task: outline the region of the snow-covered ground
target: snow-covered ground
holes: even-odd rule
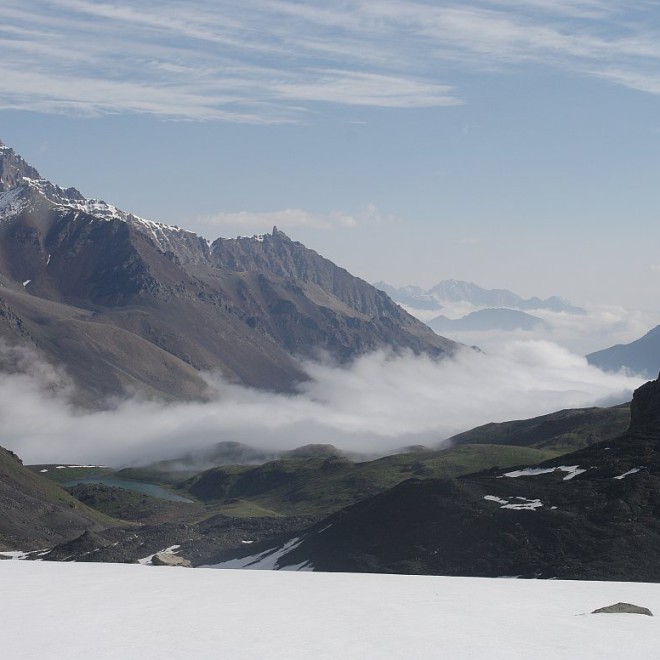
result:
[[[2,604],[2,657],[23,660],[58,658],[76,660],[192,658],[253,659],[420,659],[507,658],[652,659],[660,658],[660,584],[542,581],[351,574],[298,573],[172,568],[128,565],[0,561],[0,580]],[[650,608],[656,617],[633,614],[588,614],[595,609],[622,601]]]

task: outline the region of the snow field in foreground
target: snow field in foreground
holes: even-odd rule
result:
[[[334,573],[297,573],[152,567],[138,565],[1,561],[0,568],[2,607],[2,656],[16,660],[59,658],[74,660],[193,658],[252,659],[337,659],[516,658],[566,658],[595,659],[631,657],[640,660],[660,657],[660,584],[460,578]],[[623,601],[650,608],[656,617],[627,614],[587,614],[594,609]]]

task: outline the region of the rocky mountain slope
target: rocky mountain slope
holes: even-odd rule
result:
[[[631,372],[650,378],[654,377],[660,369],[660,326],[657,326],[639,339],[627,344],[620,344],[587,355],[587,360],[592,364],[606,371],[618,371],[625,368]]]
[[[276,566],[308,566],[316,570],[417,573],[474,576],[510,576],[577,579],[660,581],[660,381],[652,381],[636,391],[631,405],[631,428],[617,439],[605,441],[532,467],[524,465],[514,469],[497,468],[456,479],[410,480],[327,518],[285,546],[277,549]]]
[[[88,530],[98,530],[111,527],[115,524],[112,520],[85,506],[57,485],[45,479],[22,465],[21,461],[12,453],[0,447],[0,550],[35,550],[49,547],[83,533]]]
[[[100,200],[89,200],[73,188],[63,189],[47,181],[11,149],[0,143],[0,339],[32,346],[53,363],[63,364],[77,384],[81,402],[94,403],[109,395],[122,395],[133,391],[179,399],[204,398],[208,386],[199,372],[218,371],[231,381],[274,390],[287,390],[306,377],[299,358],[317,356],[321,351],[341,361],[384,346],[439,355],[452,354],[457,344],[442,338],[398,307],[388,296],[278,231],[252,238],[206,240],[191,232],[138,218]]]

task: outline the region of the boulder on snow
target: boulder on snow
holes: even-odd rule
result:
[[[161,552],[154,555],[151,560],[151,564],[157,566],[169,566],[192,567],[191,562],[184,558],[169,552]]]
[[[594,610],[592,613],[630,613],[641,614],[649,616],[653,616],[652,612],[647,608],[628,603],[620,602],[615,604]]]

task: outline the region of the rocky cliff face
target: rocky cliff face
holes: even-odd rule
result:
[[[378,348],[404,349],[439,356],[451,354],[458,345],[440,337],[394,304],[386,295],[278,231],[258,237],[209,242],[191,232],[142,219],[99,200],[88,200],[73,188],[64,189],[45,180],[8,147],[0,146],[0,303],[6,323],[0,322],[0,336],[13,343],[29,339],[51,361],[64,364],[90,402],[136,389],[170,398],[203,398],[207,387],[199,372],[215,370],[234,382],[285,391],[306,377],[298,358],[327,354],[342,361]]]
[[[37,170],[26,163],[20,156],[16,155],[12,149],[6,146],[0,140],[0,194],[22,185],[25,177],[33,179],[39,179],[41,178]]]
[[[660,377],[656,380],[648,382],[635,391],[631,405],[631,431],[642,430],[648,427],[660,427]]]

